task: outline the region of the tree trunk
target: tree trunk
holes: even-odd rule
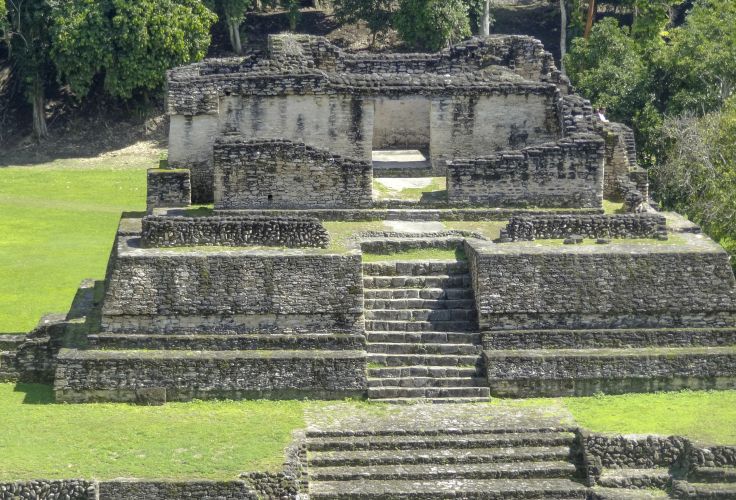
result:
[[[234,52],[238,54],[242,54],[242,46],[241,42],[239,29],[241,24],[239,23],[228,16],[226,18],[226,22],[228,29],[228,33],[231,46]]]
[[[586,40],[589,38],[590,32],[592,28],[595,15],[596,11],[596,5],[595,0],[589,0],[588,7],[588,12],[585,30],[584,33],[584,37]]]
[[[482,36],[490,36],[490,4],[491,0],[483,0],[483,11],[481,21],[480,31]]]
[[[566,0],[559,0],[560,8],[561,23],[560,34],[560,52],[561,56],[560,61],[560,68],[563,73],[565,73],[565,64],[564,59],[566,54],[567,34],[567,19]]]
[[[32,106],[33,122],[33,134],[39,141],[48,137],[48,132],[45,114],[45,104],[44,87],[39,77],[37,77],[31,88],[31,94],[30,98]]]

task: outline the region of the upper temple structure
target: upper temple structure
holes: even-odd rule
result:
[[[569,95],[569,86],[539,42],[524,36],[493,37],[473,40],[436,54],[347,54],[321,37],[284,35],[270,37],[267,57],[232,60],[211,60],[169,72],[167,111],[171,116],[169,166],[190,169],[193,202],[215,202],[215,208],[371,208],[371,176],[447,176],[447,205],[600,208],[605,185],[610,192],[619,190],[617,176],[627,177],[634,169],[625,131],[618,135],[617,168],[603,169],[605,150],[601,123],[594,123],[591,110],[580,98]],[[283,139],[281,155],[296,155],[304,160],[324,154],[336,159],[319,176],[304,184],[300,173],[280,164],[274,172],[280,183],[276,186],[268,175],[254,175],[256,184],[243,190],[242,182],[252,183],[231,174],[229,163],[241,161],[265,139]],[[382,161],[373,152],[396,149],[421,151],[420,161],[401,163]]]
[[[85,284],[68,316],[49,318],[22,341],[13,361],[21,379],[53,381],[57,400],[71,402],[106,400],[156,402],[197,398],[322,398],[365,397],[382,401],[483,401],[492,396],[528,397],[736,387],[736,281],[726,252],[680,215],[658,212],[649,205],[647,172],[638,166],[632,130],[601,118],[571,87],[539,42],[523,35],[474,38],[436,54],[349,54],[317,36],[281,35],[270,37],[267,54],[193,64],[169,71],[167,109],[171,119],[168,160],[148,172],[147,214],[123,214],[104,282]]]

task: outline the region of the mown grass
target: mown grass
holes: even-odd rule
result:
[[[31,167],[0,167],[0,272],[0,332],[27,331],[35,325],[42,314],[49,312],[66,312],[82,278],[102,278],[121,211],[144,210],[146,169],[156,165],[158,157],[154,155],[124,155],[83,162],[62,160]]]
[[[183,479],[236,479],[240,473],[247,471],[280,471],[292,430],[304,427],[304,410],[307,406],[321,404],[295,401],[197,401],[189,403],[169,403],[164,406],[152,407],[121,404],[99,404],[69,405],[49,404],[53,399],[49,386],[0,384],[0,420],[2,427],[0,434],[0,481],[35,478],[86,478],[109,479],[117,477]]]
[[[581,426],[596,432],[608,432],[630,434],[682,435],[707,444],[736,444],[736,391],[684,391],[679,392],[648,394],[636,394],[613,396],[602,396],[579,398],[567,398],[563,401]]]

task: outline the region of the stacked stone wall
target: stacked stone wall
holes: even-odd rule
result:
[[[226,217],[222,216],[192,217],[148,216],[143,219],[141,240],[144,247],[169,247],[192,246],[272,246],[296,248],[303,247],[315,247],[326,248],[329,244],[329,235],[318,219],[308,218],[254,217]]]
[[[361,260],[358,254],[327,254],[317,250],[300,250],[280,251],[258,250],[194,251],[189,250],[141,249],[137,247],[138,237],[119,237],[109,274],[103,308],[102,324],[105,332],[160,333],[183,331],[230,331],[247,332],[264,330],[330,332],[362,330],[362,301]]]
[[[629,328],[650,327],[731,327],[736,317],[736,282],[726,253],[714,243],[698,240],[693,237],[685,244],[676,245],[632,244],[566,246],[520,243],[496,244],[466,239],[466,253],[469,259],[481,329]]]
[[[562,239],[572,235],[578,235],[590,238],[650,238],[667,239],[666,217],[658,214],[623,214],[619,215],[572,215],[516,216],[511,218],[506,228],[502,230],[501,237],[514,241],[532,241],[536,239]]]
[[[316,149],[305,144],[282,140],[262,141],[248,141],[236,138],[217,141],[214,147],[214,184],[216,208],[230,209],[251,208],[368,208],[372,202],[372,164],[367,161],[341,157],[323,149]]]
[[[485,206],[505,206],[510,205],[556,207],[599,208],[602,203],[603,173],[603,141],[593,136],[579,136],[552,143],[529,147],[518,151],[502,152],[476,159],[450,161],[447,165],[447,181],[448,203],[453,204],[475,204]]]
[[[140,402],[146,399],[157,402],[218,398],[241,399],[267,398],[272,399],[292,398],[337,399],[363,396],[367,385],[365,371],[366,356],[364,351],[283,351],[277,350],[229,351],[104,351],[62,350],[59,356],[54,387],[57,401],[67,402],[118,401]]]
[[[185,207],[191,205],[191,186],[190,171],[185,169],[174,170],[160,169],[149,169],[147,175],[147,208],[149,212],[158,207]]]

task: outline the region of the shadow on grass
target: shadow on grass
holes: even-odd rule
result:
[[[52,386],[50,385],[39,384],[17,383],[14,389],[14,392],[20,392],[25,394],[23,404],[51,404],[55,403],[55,399]]]

